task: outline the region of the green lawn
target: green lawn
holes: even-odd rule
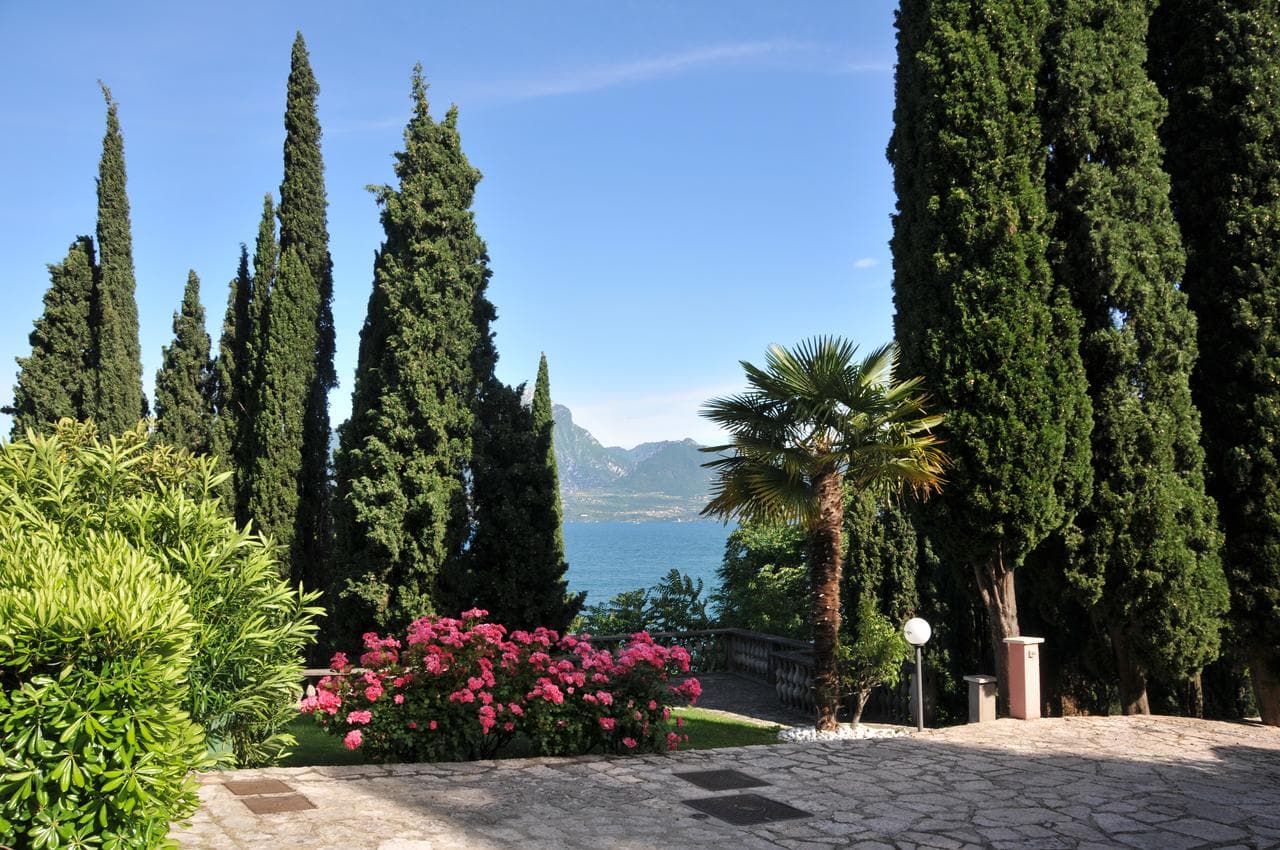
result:
[[[689,743],[681,743],[681,749],[707,749],[776,743],[779,726],[759,726],[729,719],[698,708],[683,708],[674,710],[675,716],[684,718],[684,725],[680,732],[689,736]],[[360,764],[364,762],[362,752],[346,750],[339,738],[327,734],[318,728],[310,716],[303,715],[292,722],[289,727],[299,743],[291,756],[281,761],[281,766],[287,767]]]

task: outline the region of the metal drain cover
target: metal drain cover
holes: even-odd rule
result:
[[[711,815],[730,824],[743,826],[808,817],[812,814],[788,805],[753,793],[739,794],[704,798],[682,801],[688,806]]]
[[[706,790],[713,791],[719,791],[766,786],[771,784],[740,771],[728,769],[717,769],[713,770],[675,773],[675,776]]]

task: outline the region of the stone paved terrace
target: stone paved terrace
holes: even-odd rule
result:
[[[1280,728],[1166,717],[999,720],[892,739],[749,747],[627,758],[533,759],[459,764],[273,769],[203,775],[202,807],[188,828],[174,831],[183,848],[367,848],[381,850],[426,850],[430,848],[734,848],[1098,848],[1280,847]],[[686,805],[687,800],[738,795],[750,792],[808,813],[807,817],[736,826]],[[738,770],[769,785],[725,791],[705,791],[675,774],[714,769]],[[226,782],[265,778],[283,781],[300,795],[234,796]],[[310,801],[314,809],[253,815],[244,800],[269,808]]]

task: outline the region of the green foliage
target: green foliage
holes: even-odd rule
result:
[[[258,394],[253,407],[252,447],[253,458],[246,512],[260,529],[289,551],[292,581],[313,589],[329,584],[327,567],[330,544],[328,391],[336,384],[332,311],[332,265],[328,248],[325,187],[316,100],[319,91],[300,32],[293,43],[285,116],[284,175],[280,190],[278,258],[263,256],[272,246],[267,227],[260,231],[250,315],[261,310],[261,350],[247,354],[249,363],[259,364]],[[269,290],[261,281],[269,279]]]
[[[489,277],[486,248],[476,231],[470,207],[480,175],[462,154],[455,109],[441,123],[432,120],[420,67],[411,81],[414,110],[394,165],[400,187],[376,187],[386,238],[375,259],[374,282],[361,335],[350,419],[340,428],[335,512],[338,607],[334,625],[355,634],[374,623],[391,630],[433,610],[437,577],[443,566],[458,561],[470,532],[464,473],[473,455],[474,405],[493,368],[489,323],[495,313],[484,295]]]
[[[115,529],[65,523],[49,513],[50,502],[67,499],[76,473],[61,466],[64,447],[56,438],[29,444],[20,441],[0,449],[0,742],[0,845],[28,847],[165,847],[170,821],[192,814],[198,803],[190,770],[208,768],[203,731],[189,718],[188,674],[199,629],[188,608],[188,584]]]
[[[917,533],[900,500],[881,501],[864,492],[847,493],[845,512],[845,535],[848,542],[846,551],[842,600],[845,611],[856,610],[859,600],[870,594],[876,599],[880,608],[895,622],[904,623],[919,610],[920,600],[916,587],[919,565]]]
[[[254,293],[247,248],[242,244],[237,274],[230,282],[228,302],[219,343],[219,352],[214,362],[208,395],[214,418],[211,439],[211,451],[218,457],[222,469],[232,473],[219,489],[219,495],[243,525],[240,495],[247,484],[245,472],[252,462],[249,428],[252,422],[248,408],[248,401],[253,395],[253,362],[250,356],[249,336],[252,332],[250,320],[250,308]]]
[[[100,163],[97,190],[98,198],[97,243],[99,256],[95,279],[96,291],[92,312],[96,357],[96,383],[92,416],[104,433],[118,433],[128,430],[147,413],[141,378],[142,373],[130,221],[123,144],[117,113],[117,104],[104,84],[102,89],[107,105],[107,126]]]
[[[647,630],[649,611],[649,591],[643,587],[615,594],[609,601],[587,606],[574,621],[571,628],[574,633],[597,635],[608,635],[631,634]]]
[[[213,416],[209,397],[212,367],[210,360],[210,339],[205,327],[205,314],[199,298],[199,280],[194,271],[189,271],[180,312],[174,313],[173,326],[175,337],[173,343],[163,349],[161,369],[157,373],[155,386],[156,436],[159,440],[194,453],[209,452],[212,436]]]
[[[1181,285],[1198,320],[1199,357],[1192,378],[1193,397],[1202,414],[1209,490],[1218,503],[1224,538],[1223,559],[1230,588],[1233,641],[1248,651],[1264,721],[1280,724],[1280,494],[1280,457],[1275,448],[1280,429],[1280,324],[1276,323],[1280,294],[1280,180],[1276,153],[1280,138],[1280,11],[1274,3],[1219,3],[1208,0],[1166,0],[1152,19],[1150,67],[1169,103],[1169,116],[1162,129],[1175,211],[1187,249],[1187,262]],[[1271,682],[1268,699],[1261,699],[1264,680]]]
[[[743,523],[732,531],[726,542],[724,558],[717,572],[719,585],[712,597],[719,625],[740,628],[805,640],[811,635],[806,536],[801,528],[785,523]]]
[[[713,623],[708,611],[709,600],[702,596],[703,584],[701,579],[695,580],[673,568],[654,586],[626,591],[616,595],[606,603],[600,603],[590,606],[573,622],[573,632],[595,635],[631,634],[642,631],[659,632],[688,632],[711,628]]]
[[[50,285],[44,296],[44,311],[30,335],[31,356],[18,359],[19,371],[12,407],[4,410],[13,416],[13,437],[19,437],[29,428],[40,430],[64,417],[86,418],[92,407],[95,389],[94,372],[95,355],[93,331],[90,322],[94,288],[95,264],[93,242],[89,236],[80,236],[72,243],[62,264],[49,265]]]
[[[62,536],[119,535],[136,551],[154,560],[166,574],[179,578],[197,628],[184,707],[208,733],[211,745],[233,757],[242,767],[267,763],[292,742],[283,731],[291,716],[299,691],[302,649],[314,639],[315,594],[303,594],[279,578],[271,547],[260,538],[238,529],[212,496],[220,480],[213,461],[161,444],[149,445],[142,425],[103,444],[97,440],[92,426],[63,421],[52,438],[36,436],[7,445],[0,453],[0,477],[14,500],[22,500],[15,527],[45,529]]]
[[[942,423],[942,416],[925,414],[919,379],[896,380],[897,355],[892,344],[874,351],[860,362],[855,362],[856,346],[837,338],[820,337],[800,343],[793,351],[771,345],[764,370],[743,361],[750,389],[740,395],[708,401],[702,413],[730,433],[731,443],[703,449],[720,455],[705,465],[717,471],[710,501],[702,513],[727,518],[796,522],[808,534],[817,729],[835,729],[839,698],[838,670],[845,485],[880,496],[897,493],[905,483],[923,495],[941,487],[941,472],[947,461],[930,429]]]
[[[842,641],[840,659],[842,688],[853,693],[855,698],[852,723],[858,723],[869,696],[875,687],[882,684],[891,688],[897,686],[903,663],[909,655],[909,648],[898,626],[879,611],[877,601],[872,596],[863,596],[858,603],[852,638]]]
[[[1060,286],[1069,292],[1083,320],[1081,351],[1093,414],[1092,453],[1094,487],[1091,499],[1066,533],[1067,577],[1116,651],[1123,708],[1145,710],[1147,674],[1173,681],[1194,675],[1218,654],[1220,620],[1228,605],[1213,504],[1205,494],[1199,416],[1192,403],[1189,381],[1196,355],[1195,322],[1182,291],[1183,253],[1172,211],[1157,130],[1165,105],[1145,71],[1147,22],[1153,1],[1055,0],[1047,54],[1045,134],[1049,144],[1049,200],[1056,219],[1051,259]]]
[[[446,568],[439,581],[441,603],[460,610],[474,608],[487,610],[491,619],[511,629],[532,629],[541,625],[562,632],[577,613],[586,594],[568,593],[554,460],[550,453],[551,425],[549,421],[540,429],[536,426],[537,393],[533,410],[521,404],[522,387],[513,389],[496,380],[490,380],[478,407],[471,472],[474,531],[465,557],[459,563],[460,568]]]
[[[942,436],[953,461],[946,490],[921,510],[919,520],[945,564],[974,573],[988,612],[992,643],[1018,631],[1013,572],[1042,541],[1074,516],[1088,495],[1090,412],[1079,348],[1079,324],[1066,293],[1054,283],[1047,260],[1049,223],[1044,184],[1045,150],[1037,110],[1038,74],[1049,15],[1046,0],[994,0],[980,4],[904,0],[897,15],[898,49],[894,130],[887,153],[893,166],[897,203],[891,247],[894,262],[895,332],[906,371],[922,375],[941,408],[950,412]]]

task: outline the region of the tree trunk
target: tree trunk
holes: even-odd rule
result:
[[[860,688],[853,691],[852,714],[850,721],[851,725],[856,727],[860,723],[862,715],[872,693],[872,688]]]
[[[1117,663],[1118,683],[1120,695],[1121,708],[1123,715],[1146,715],[1150,713],[1145,671],[1133,656],[1128,638],[1121,627],[1112,627],[1109,631]]]
[[[820,731],[836,730],[840,695],[839,667],[840,591],[842,563],[843,497],[842,477],[838,471],[833,470],[815,477],[814,483],[819,503],[819,517],[810,534],[810,571],[813,611],[814,659],[814,695],[816,707],[816,728]]]
[[[1249,657],[1249,665],[1251,678],[1256,700],[1263,725],[1280,726],[1280,653],[1273,650],[1269,652],[1261,646],[1255,646]]]
[[[986,611],[994,656],[1000,705],[1006,713],[1009,706],[1009,681],[1008,654],[1004,638],[1020,636],[1013,569],[1005,566],[1001,547],[997,547],[986,564],[974,564],[975,575],[980,596]]]

